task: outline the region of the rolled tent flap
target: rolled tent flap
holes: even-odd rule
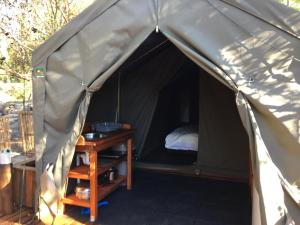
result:
[[[299,181],[300,152],[299,139],[299,117],[300,113],[299,76],[300,65],[298,60],[300,57],[299,40],[280,30],[236,8],[218,1],[201,2],[185,8],[184,3],[175,6],[182,9],[178,15],[170,2],[166,1],[161,5],[160,24],[160,29],[173,43],[195,62],[201,66],[204,57],[224,71],[236,87],[237,91],[242,92],[253,106],[250,111],[256,107],[255,116],[251,117],[261,132],[269,135],[263,135],[255,131],[255,143],[261,143],[250,150],[257,152],[266,151],[263,161],[255,154],[254,174],[258,177],[261,189],[263,207],[261,209],[266,211],[266,224],[273,224],[277,218],[280,225],[284,220],[278,218],[287,212],[283,207],[283,199],[284,193],[281,187],[276,189],[278,194],[277,208],[273,206],[266,194],[267,190],[272,188],[273,183],[267,181],[267,173],[275,181],[282,183],[286,190],[298,205],[299,187],[295,186]],[[260,170],[266,162],[269,168],[264,171],[263,177]],[[257,115],[264,116],[258,123]],[[197,15],[207,15],[201,18]],[[221,28],[226,26],[226,32]]]
[[[227,1],[169,0],[161,1],[122,0],[114,1],[97,2],[75,20],[64,28],[33,53],[33,67],[42,66],[45,70],[45,77],[34,76],[33,80],[35,137],[37,166],[37,179],[47,163],[56,162],[54,177],[58,190],[63,190],[64,183],[74,151],[74,147],[83,125],[92,92],[99,89],[103,84],[146,38],[155,29],[156,24],[160,31],[194,62],[208,71],[216,78],[238,93],[238,98],[240,114],[249,135],[253,169],[258,193],[261,218],[261,224],[275,224],[300,223],[299,190],[300,152],[300,43],[299,39],[300,13],[277,5],[269,0],[263,1],[254,0],[248,1]],[[292,12],[292,16],[286,12]]]
[[[80,24],[85,23],[85,26],[75,34],[74,32],[69,33],[69,30],[75,31],[76,24],[72,23],[67,25],[65,35],[70,35],[69,39],[64,36],[62,31],[58,33],[67,41],[48,57],[46,65],[42,65],[45,70],[45,77],[40,77],[34,76],[33,82],[34,102],[35,139],[37,166],[37,182],[47,163],[55,163],[54,178],[61,195],[74,151],[74,147],[83,125],[89,103],[90,93],[100,88],[105,81],[132,53],[146,38],[155,28],[154,13],[154,6],[152,2],[145,3],[137,0],[130,3],[126,1],[121,1],[111,6],[109,11],[102,12],[101,17],[97,17],[90,21],[91,15],[95,10],[91,6],[86,13],[86,17],[81,16],[82,20]],[[57,45],[55,36],[34,52],[33,61],[33,65],[38,65],[37,62],[41,59],[35,58],[47,49],[51,52],[53,46]]]

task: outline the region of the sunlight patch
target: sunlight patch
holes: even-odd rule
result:
[[[298,11],[300,11],[300,0],[275,0],[278,2],[290,8],[292,8]]]

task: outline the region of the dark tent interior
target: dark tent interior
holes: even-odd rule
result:
[[[99,221],[105,221],[105,224],[230,224],[250,224],[251,213],[250,192],[247,184],[249,173],[248,169],[249,161],[249,154],[248,137],[240,120],[235,102],[235,93],[206,72],[190,60],[161,34],[153,33],[105,83],[99,91],[93,94],[86,121],[91,122],[113,122],[130,123],[135,130],[134,147],[135,164],[145,165],[134,171],[134,184],[133,189],[130,193],[121,188],[114,193],[108,200],[113,207],[101,210]],[[192,138],[197,148],[193,150],[185,149],[167,148],[167,136],[176,129],[183,127],[194,128]],[[175,175],[160,173],[171,166]],[[208,176],[222,179],[218,181],[202,178]],[[158,171],[144,170],[138,170],[142,169],[155,169]],[[193,176],[177,176],[181,174]],[[118,216],[108,216],[112,214],[118,214]],[[120,203],[126,201],[126,206]]]
[[[175,165],[193,165],[198,166],[203,174],[210,174],[241,179],[247,179],[249,154],[248,137],[240,120],[235,102],[235,93],[218,81],[190,60],[182,53],[161,34],[153,33],[102,87],[98,92],[94,93],[87,116],[87,121],[91,122],[98,121],[102,122],[113,121],[129,123],[136,129],[134,141],[134,153],[137,161],[161,164]],[[178,127],[193,127],[197,136],[187,137],[193,140],[194,151],[183,150],[178,152],[173,148],[166,148],[166,137]]]

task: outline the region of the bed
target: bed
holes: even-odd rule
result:
[[[165,140],[165,148],[167,149],[179,151],[198,151],[198,126],[197,126],[189,125],[191,126],[187,126],[179,127],[169,134],[167,136]]]

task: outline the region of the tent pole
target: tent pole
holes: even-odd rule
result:
[[[136,59],[130,63],[130,64],[125,67],[123,67],[123,70],[126,70],[127,69],[142,59],[148,55],[152,52],[164,45],[170,41],[167,38],[166,40],[160,43],[154,47],[149,50],[141,56]]]

